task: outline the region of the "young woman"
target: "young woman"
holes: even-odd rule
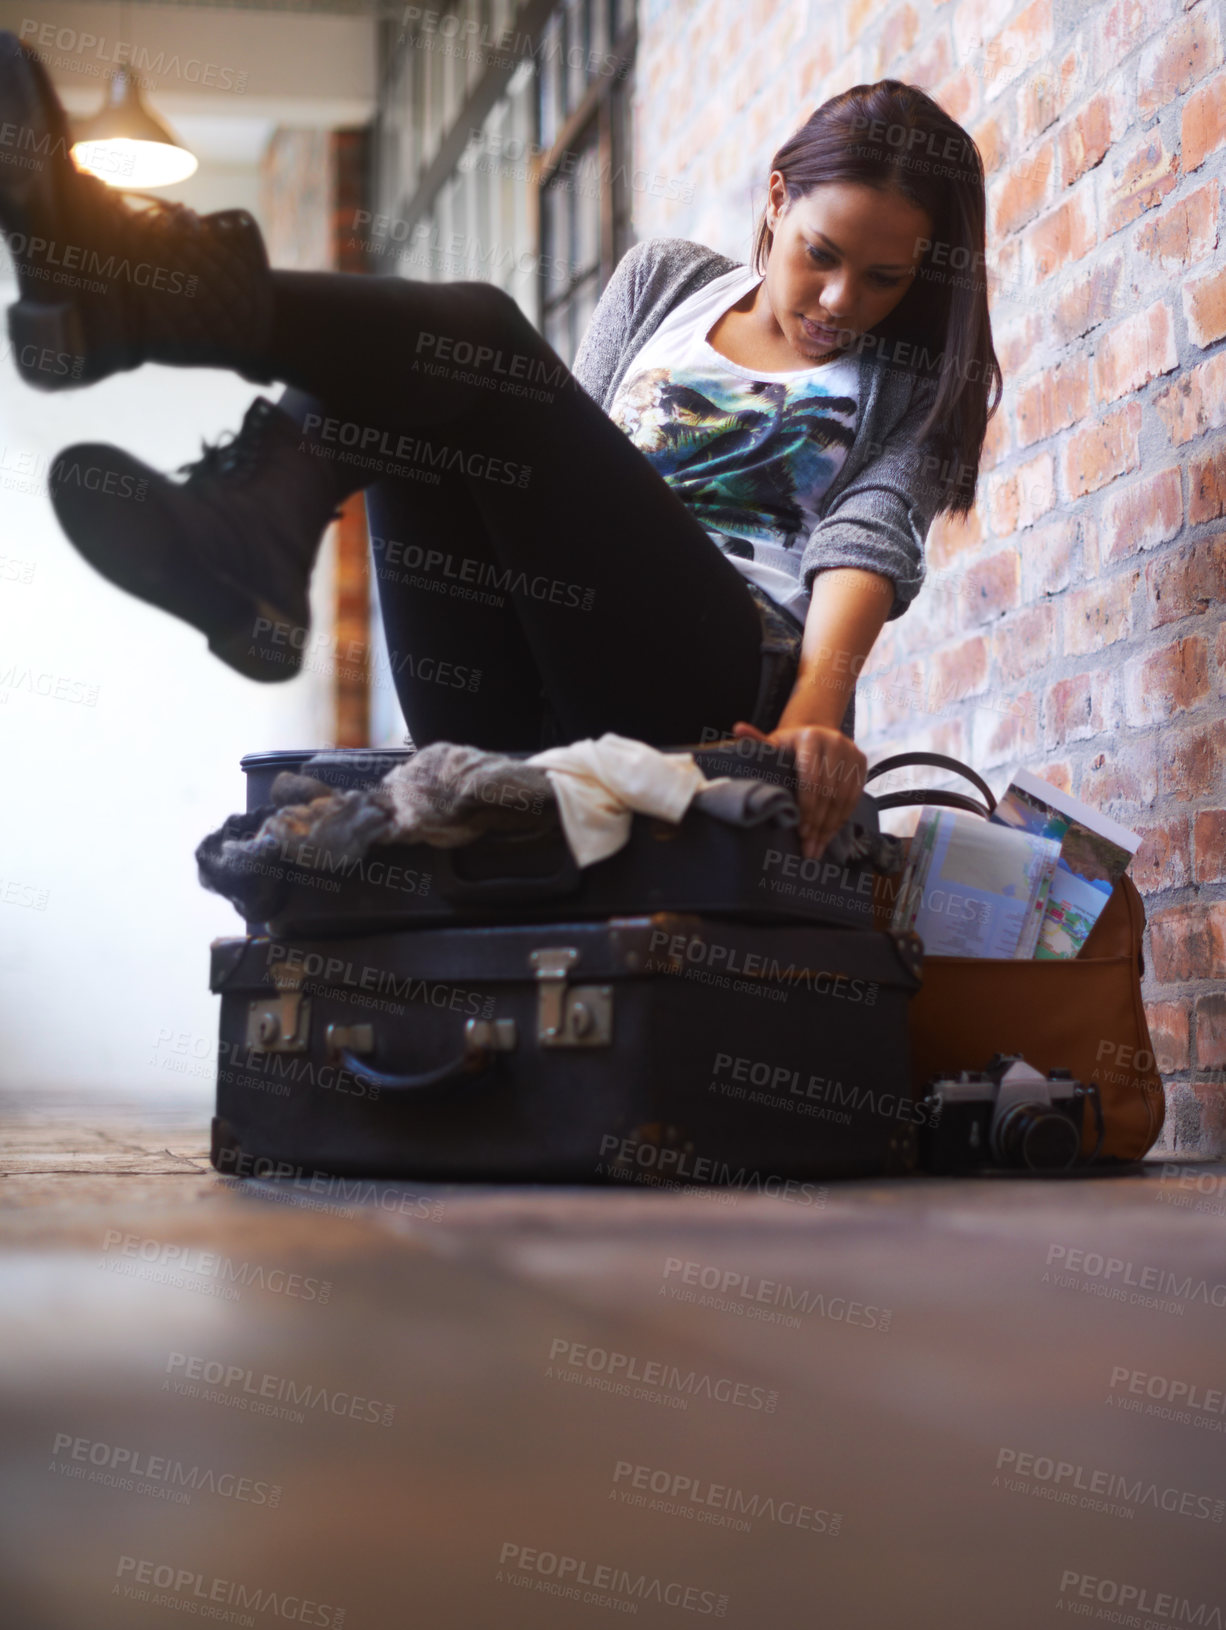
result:
[[[260,397],[233,442],[207,450],[184,484],[171,482],[114,447],[75,447],[61,455],[51,477],[56,514],[79,551],[110,580],[203,630],[214,653],[254,679],[285,679],[297,669],[309,622],[307,587],[322,533],[344,494],[366,486],[381,610],[400,700],[415,743],[455,739],[498,750],[532,749],[609,730],[668,747],[734,732],[792,746],[798,759],[806,852],[817,856],[856,804],[867,762],[853,740],[855,679],[884,622],[901,615],[923,582],[922,543],[935,514],[971,508],[996,365],[984,287],[984,172],[974,143],[922,91],[893,80],[855,87],[821,106],[773,158],[751,269],[682,239],[639,243],[617,265],[569,372],[511,299],[492,285],[270,270],[255,221],[242,210],[201,217],[177,204],[140,209],[73,167],[65,118],[42,67],[11,34],[0,39],[0,118],[24,136],[0,152],[0,219],[20,282],[8,322],[19,369],[35,387],[89,382],[145,361],[230,368],[255,383],[288,385],[279,407]],[[439,681],[440,664],[470,676],[462,685]],[[355,451],[376,448],[389,476]],[[50,369],[47,355],[72,357],[72,368]]]

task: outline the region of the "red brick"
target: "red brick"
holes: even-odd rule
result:
[[[963,580],[961,596],[965,623],[970,626],[989,618],[994,618],[1018,605],[1020,593],[1020,559],[1016,550],[1004,549],[968,567]]]
[[[1219,73],[1187,97],[1181,110],[1181,125],[1180,144],[1185,174],[1194,171],[1213,153],[1226,145],[1226,73]]]
[[[1188,1069],[1190,1060],[1190,1034],[1188,1006],[1186,1002],[1167,1002],[1145,1001],[1144,1006],[1157,1069],[1162,1076]]]
[[[1199,347],[1205,347],[1226,336],[1226,268],[1222,268],[1194,282],[1185,282],[1182,291],[1189,338]]]
[[[876,42],[877,77],[881,77],[913,47],[920,29],[920,20],[914,8],[908,4],[904,4],[887,17],[878,34]]]
[[[1169,1094],[1168,1118],[1174,1113],[1176,1140],[1174,1152],[1182,1154],[1188,1152],[1205,1157],[1217,1157],[1226,1152],[1226,1095],[1223,1091],[1222,1072],[1211,1072],[1204,1082],[1194,1079],[1186,1089],[1173,1084]]]
[[[1148,549],[1177,535],[1183,524],[1183,505],[1180,467],[1173,466],[1124,486],[1112,489],[1104,501],[1101,519],[1101,538],[1105,562],[1111,563],[1137,551]]]
[[[949,74],[952,66],[952,57],[948,36],[943,32],[924,40],[919,48],[911,50],[895,77],[900,77],[906,82],[926,89],[937,84]],[[980,147],[986,169],[991,167],[977,131],[971,130],[970,134]]]
[[[1013,80],[1049,55],[1053,42],[1052,0],[1034,0],[1013,22],[997,29],[985,38],[980,69],[985,99],[991,101]],[[998,15],[1007,15],[1008,8],[1002,8]]]
[[[1221,767],[1226,755],[1226,721],[1219,720],[1211,724],[1162,731],[1157,743],[1159,787],[1161,795],[1185,802],[1196,803],[1221,797],[1222,779]]]
[[[1076,50],[1069,50],[1057,65],[1045,64],[1020,89],[1017,100],[1017,137],[1023,143],[1029,143],[1060,117],[1080,94],[1085,84],[1086,65],[1084,55]]]
[[[1093,674],[1084,673],[1056,681],[1047,690],[1043,701],[1044,743],[1050,749],[1072,742],[1092,738],[1113,726],[1112,674],[1103,670]]]
[[[1226,994],[1215,993],[1198,997],[1196,1003],[1196,1052],[1198,1069],[1218,1069],[1226,1065]]]
[[[1215,519],[1226,513],[1226,452],[1213,452],[1202,458],[1189,460],[1188,467],[1189,480],[1188,525],[1197,525],[1204,521]]]
[[[1100,163],[1112,144],[1112,99],[1107,93],[1098,93],[1086,105],[1059,133],[1061,184],[1065,187],[1072,185],[1084,174]]]
[[[1133,238],[1133,249],[1153,264],[1156,271],[1174,275],[1181,280],[1189,267],[1210,254],[1219,242],[1218,221],[1220,185],[1217,179],[1210,179],[1206,184],[1191,192],[1139,226]]]
[[[1012,0],[965,0],[953,12],[949,26],[951,30],[955,52],[961,62],[976,54],[1002,30],[1013,7]]]
[[[970,720],[972,747],[970,761],[982,774],[998,766],[1006,766],[1011,771],[1020,760],[1032,761],[1038,749],[1038,699],[1032,692],[1025,692],[1002,701],[998,709],[974,708]]]
[[[1050,200],[1054,190],[1054,145],[1049,139],[1018,158],[1007,168],[991,194],[991,217],[988,235],[990,241],[1006,236],[1035,218]]]
[[[1198,540],[1176,553],[1151,561],[1146,568],[1146,590],[1150,613],[1150,627],[1158,627],[1220,607],[1226,579],[1226,532],[1212,537]]]
[[[1099,650],[1129,636],[1133,626],[1131,602],[1141,572],[1134,570],[1066,594],[1061,601],[1064,635],[1064,650],[1067,655],[1084,654]]]
[[[1179,154],[1167,152],[1160,130],[1156,128],[1141,137],[1129,148],[1120,148],[1110,167],[1110,175],[1103,190],[1105,236],[1110,236],[1148,210],[1154,208],[1177,185]]]
[[[994,345],[1006,382],[1030,364],[1037,350],[1046,341],[1051,325],[1032,311],[1023,310],[1001,319],[997,327],[997,316],[993,313]],[[995,291],[999,285],[1002,292],[1000,298],[1011,299],[1015,266],[1021,262],[1017,252],[1009,259],[1006,247],[999,255],[989,279],[993,299],[997,298]],[[996,424],[996,417],[989,423]]]
[[[1072,497],[1078,497],[1099,489],[1123,473],[1138,468],[1140,463],[1139,442],[1142,412],[1140,403],[1133,401],[1085,429],[1069,436],[1062,449],[1065,487]]]
[[[1179,365],[1170,310],[1164,301],[1158,301],[1143,311],[1137,312],[1100,337],[1094,353],[1097,404],[1101,406],[1141,389],[1157,375],[1171,372]]]
[[[1002,475],[993,473],[987,480],[987,505],[992,529],[998,537],[1003,538],[1031,525],[1043,514],[1051,510],[1055,502],[1054,467],[1051,453],[1042,453]]]
[[[965,127],[980,105],[980,89],[979,76],[967,63],[948,76],[929,92],[950,117]]]
[[[1015,146],[1002,124],[999,116],[993,116],[982,121],[970,128],[968,132],[979,151],[984,166],[985,176],[990,177],[1002,166]]]
[[[1065,266],[1083,259],[1095,245],[1095,236],[1088,193],[1078,192],[1029,228],[1025,235],[1027,257],[1036,283],[1058,274]]]
[[[961,719],[937,721],[907,737],[905,750],[917,750],[939,753],[965,760],[966,754]]]
[[[948,575],[927,576],[919,595],[907,615],[909,624],[904,637],[907,651],[929,651],[957,636],[962,630],[963,612],[957,583]]]
[[[943,515],[934,520],[925,542],[925,552],[928,561],[935,570],[943,569],[968,552],[975,551],[981,546],[984,536],[980,512],[977,506],[967,516]]]
[[[1090,407],[1089,364],[1086,356],[1079,356],[1046,370],[1018,388],[1016,414],[1018,446],[1027,447],[1085,419]]]
[[[1226,973],[1226,950],[1222,947],[1219,934],[1216,950],[1209,912],[1198,903],[1168,908],[1154,913],[1147,913],[1151,951],[1151,964],[1157,984],[1184,983]]]
[[[1116,304],[1124,298],[1121,286],[1124,270],[1124,260],[1122,254],[1103,259],[1096,259],[1096,263],[1079,274],[1075,272],[1064,288],[1056,295],[1054,309],[1042,330],[1044,339],[1049,333],[1059,344],[1066,345],[1079,339],[1092,328],[1107,320],[1122,307]]]
[[[1126,754],[1116,750],[1097,753],[1083,769],[1075,795],[1085,802],[1127,823],[1134,821],[1135,812],[1150,807],[1154,801],[1157,775],[1154,748],[1151,742],[1139,741],[1130,744]]]
[[[1205,5],[1172,24],[1142,50],[1138,65],[1136,98],[1137,112],[1146,120],[1189,89],[1210,71],[1222,64],[1222,40],[1217,14]]]
[[[1193,839],[1195,878],[1198,883],[1218,882],[1226,880],[1226,809],[1220,808],[1198,809],[1194,816]]]
[[[988,644],[983,636],[977,635],[963,641],[951,649],[937,653],[931,664],[932,670],[925,703],[931,711],[939,711],[956,702],[983,691],[986,684],[988,671]]]
[[[1008,615],[1003,626],[992,633],[991,650],[999,685],[1009,686],[1046,664],[1054,654],[1055,612],[1051,604],[1042,604]]]
[[[889,0],[849,0],[842,14],[845,41],[848,45],[853,44],[865,30],[877,21],[888,5]]]
[[[1002,463],[1012,450],[1012,442],[1007,415],[1000,409],[999,404],[997,409],[987,423],[981,458],[980,473],[996,468]]]
[[[1095,8],[1091,19],[1090,52],[1093,79],[1098,82],[1134,51],[1140,41],[1154,37],[1177,11],[1177,0],[1116,0],[1112,5]]]
[[[1189,880],[1191,871],[1188,820],[1185,814],[1150,827],[1138,826],[1142,841],[1129,866],[1129,873],[1143,894],[1155,893],[1165,889],[1185,886]]]
[[[1021,554],[1023,597],[1028,602],[1058,593],[1073,581],[1075,566],[1080,552],[1078,526],[1070,520],[1062,519],[1034,529],[1026,539]]]
[[[1074,782],[1071,764],[1066,760],[1055,760],[1049,759],[1043,762],[1033,762],[1028,766],[1035,775],[1059,790],[1072,795]]]
[[[1201,635],[1189,635],[1151,653],[1131,659],[1125,666],[1125,715],[1129,725],[1140,726],[1163,722],[1192,707],[1210,692],[1207,644]]]
[[[819,86],[834,67],[837,56],[836,44],[829,31],[812,31],[798,43],[792,54],[792,66],[795,74],[796,98],[799,112],[807,116],[815,102],[819,101]]]
[[[1226,423],[1226,351],[1222,351],[1183,373],[1178,379],[1152,397],[1153,406],[1164,425],[1171,443],[1179,445],[1203,434],[1206,430],[1222,428]]]
[[[916,713],[922,709],[928,681],[925,669],[916,661],[911,661],[887,673],[876,675],[873,681],[857,687],[857,696],[862,688],[870,705],[876,729],[888,729],[899,722],[905,725],[913,723]]]

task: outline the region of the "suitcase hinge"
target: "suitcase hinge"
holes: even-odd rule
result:
[[[542,948],[530,954],[530,962],[535,971],[539,987],[537,1039],[541,1047],[602,1047],[611,1045],[613,1008],[612,989],[609,985],[568,986],[567,979],[570,970],[580,955],[574,947]]]
[[[246,1034],[246,1046],[251,1050],[288,1053],[306,1052],[308,1046],[310,1003],[301,993],[302,968],[282,962],[269,964],[268,972],[278,990],[277,996],[259,998],[248,1003]]]

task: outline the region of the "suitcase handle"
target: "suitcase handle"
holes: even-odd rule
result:
[[[514,903],[553,898],[573,893],[580,885],[580,872],[568,847],[558,871],[545,876],[503,876],[483,878],[466,877],[456,871],[452,858],[454,850],[438,849],[434,857],[435,872],[434,886],[447,901],[462,903],[473,901],[499,900]]]
[[[953,757],[941,753],[917,750],[889,756],[872,767],[865,776],[865,783],[894,769],[914,765],[933,766],[953,771],[973,783],[984,795],[986,806],[964,793],[934,789],[911,789],[874,797],[878,810],[927,803],[962,809],[989,817],[996,807],[996,799],[986,781],[969,766]]]
[[[398,1074],[379,1070],[366,1063],[348,1045],[335,1048],[335,1056],[343,1066],[356,1076],[382,1089],[401,1091],[426,1091],[483,1075],[489,1071],[498,1052],[513,1050],[516,1044],[516,1029],[514,1020],[484,1020],[470,1019],[465,1024],[463,1049],[457,1057],[429,1071]]]

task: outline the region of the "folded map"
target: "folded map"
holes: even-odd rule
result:
[[[946,809],[924,808],[912,837],[893,917],[893,927],[916,931],[924,943],[925,954],[1001,958],[1031,957],[1060,849],[1060,840],[990,822],[977,815]]]
[[[1059,853],[1038,926],[1033,955],[1039,959],[1058,959],[1076,956],[1141,841],[1141,836],[1025,769],[1018,768],[988,822],[1058,841]]]

